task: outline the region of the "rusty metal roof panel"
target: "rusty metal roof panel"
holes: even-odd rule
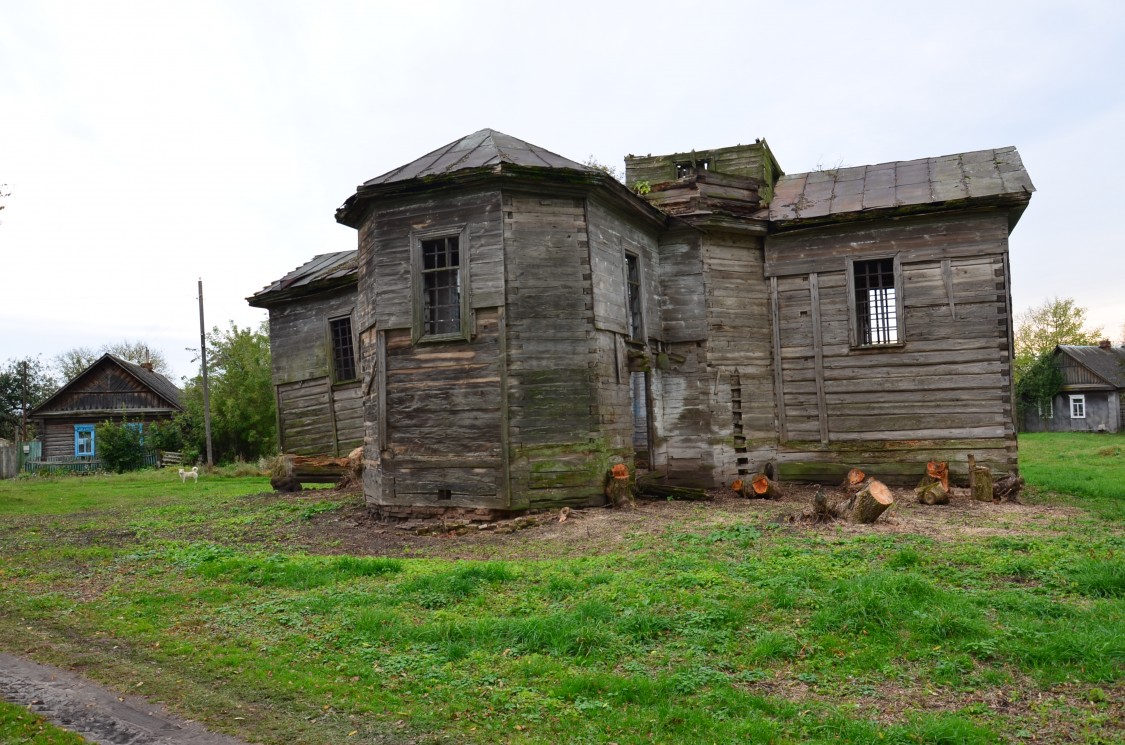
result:
[[[522,140],[492,129],[483,129],[435,150],[405,165],[365,182],[362,186],[375,186],[422,178],[435,177],[463,170],[507,164],[536,167],[569,169],[590,172],[594,169]]]
[[[285,291],[292,291],[313,285],[331,284],[336,280],[343,282],[356,280],[358,273],[358,252],[353,250],[318,255],[248,298],[251,305],[256,305],[270,296]]]
[[[1015,147],[1007,147],[935,157],[782,176],[775,187],[773,200],[769,208],[769,219],[777,221],[828,217],[867,211],[941,204],[966,200],[1031,194],[1034,188]],[[824,196],[829,181],[832,185],[830,199]]]

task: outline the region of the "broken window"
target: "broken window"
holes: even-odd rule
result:
[[[329,327],[333,358],[333,375],[335,383],[356,380],[355,347],[353,339],[351,318],[348,316],[329,320]]]
[[[642,311],[641,278],[639,256],[629,253],[625,253],[626,273],[627,308],[629,324],[629,335],[632,340],[644,341],[644,327]]]
[[[871,346],[895,344],[902,342],[901,305],[895,278],[898,273],[894,257],[851,262],[851,285],[853,289],[854,313],[856,336],[852,342],[858,346]]]
[[[467,309],[467,298],[465,290],[466,260],[463,230],[451,233],[445,230],[444,234],[415,236],[413,257],[414,279],[414,340],[443,340],[455,338],[468,338]]]
[[[697,159],[693,161],[676,162],[675,167],[675,178],[678,179],[701,172],[709,170],[710,163],[709,159]]]

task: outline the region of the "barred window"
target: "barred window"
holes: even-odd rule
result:
[[[626,263],[626,274],[627,308],[629,316],[629,334],[631,339],[643,341],[645,336],[642,309],[640,264],[638,256],[627,253],[625,257]]]
[[[344,317],[330,320],[329,325],[333,356],[333,373],[335,382],[350,381],[356,379],[355,349],[352,332],[351,317]]]
[[[901,341],[898,295],[895,280],[894,258],[885,258],[852,262],[852,273],[857,341],[858,345],[865,346],[896,344]]]
[[[414,289],[413,304],[413,341],[441,341],[459,338],[469,339],[467,273],[468,258],[465,227],[450,230],[430,231],[412,236],[412,268]]]

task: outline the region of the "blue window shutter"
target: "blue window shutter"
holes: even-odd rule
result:
[[[77,457],[81,455],[80,448],[80,441],[81,425],[74,425],[74,455]]]

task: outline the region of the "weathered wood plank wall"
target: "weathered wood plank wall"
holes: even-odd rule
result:
[[[360,228],[358,324],[362,338],[365,445],[365,493],[368,503],[385,508],[417,506],[507,509],[510,505],[504,470],[501,427],[503,409],[500,306],[504,305],[503,233],[500,191],[489,190],[455,195],[443,194],[406,198],[384,205]],[[463,260],[468,257],[469,282],[461,291],[469,293],[471,340],[412,344],[411,235],[414,231],[466,227],[468,245],[461,248]]]
[[[1009,292],[1006,278],[1007,216],[999,211],[840,226],[771,236],[766,243],[766,274],[776,277],[783,413],[788,437],[779,454],[783,476],[831,480],[847,465],[858,465],[883,478],[912,479],[920,464],[932,458],[948,460],[955,475],[963,475],[965,454],[971,452],[995,470],[1006,470],[1017,463],[1010,385]],[[853,349],[849,337],[850,319],[846,267],[847,260],[896,254],[901,264],[905,339],[897,346]]]

